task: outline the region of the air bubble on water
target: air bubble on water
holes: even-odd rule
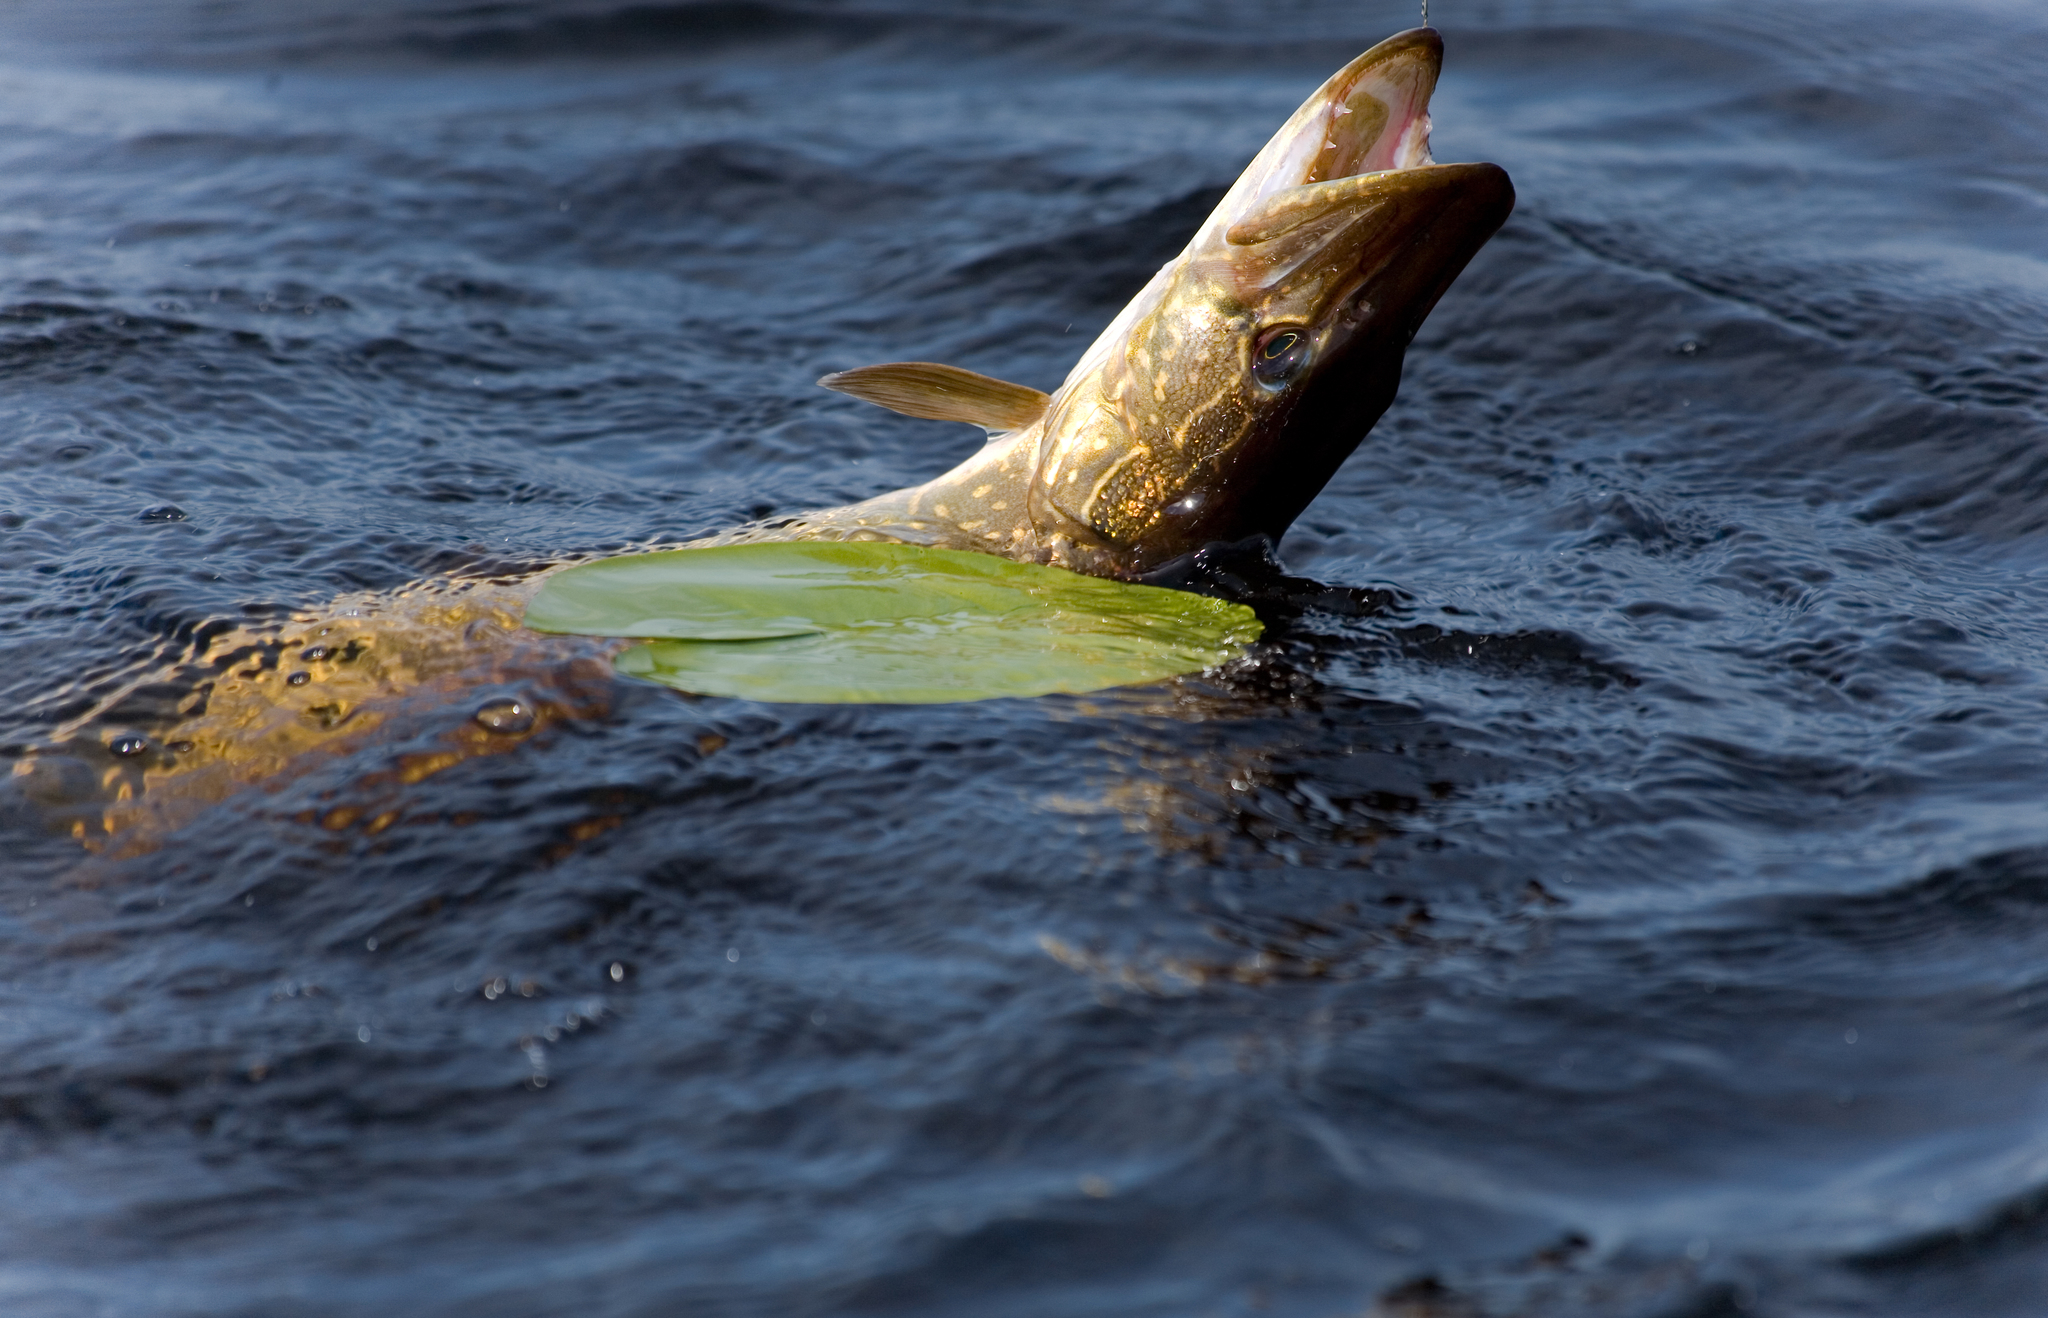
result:
[[[626,975],[626,969],[623,963],[614,961],[609,967],[609,978],[614,982],[623,982]]]
[[[116,756],[131,757],[140,754],[147,750],[149,744],[146,738],[135,735],[123,735],[115,738],[109,742],[109,748]]]
[[[287,676],[286,680],[288,685],[296,687],[307,684],[311,679],[309,673],[302,670],[293,672]]]
[[[328,647],[323,645],[314,645],[306,648],[300,656],[303,661],[314,662],[327,658],[330,652]]]
[[[372,1035],[371,1028],[367,1024],[359,1026],[356,1035],[359,1041],[366,1044],[371,1041]]]
[[[730,962],[736,963],[740,959],[740,954],[737,948],[729,948],[726,953],[726,959]]]
[[[374,952],[378,949],[379,943],[375,937],[369,937],[365,941],[366,950]]]
[[[506,698],[489,702],[480,707],[473,716],[475,722],[490,732],[508,735],[517,735],[531,730],[536,720],[535,712],[531,706],[517,699]]]

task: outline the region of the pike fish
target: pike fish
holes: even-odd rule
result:
[[[1406,349],[1437,300],[1508,216],[1515,197],[1506,173],[1494,164],[1438,164],[1430,157],[1430,104],[1443,52],[1437,32],[1422,27],[1385,40],[1337,72],[1295,112],[1243,173],[1179,256],[1165,266],[1099,336],[1052,395],[948,365],[912,362],[866,367],[825,376],[820,384],[913,416],[973,423],[990,432],[992,442],[965,463],[925,484],[796,520],[767,534],[805,538],[876,538],[993,553],[1103,576],[1135,578],[1214,543],[1280,537],[1394,401]]]
[[[1437,164],[1430,155],[1430,104],[1443,54],[1438,33],[1423,27],[1384,40],[1331,76],[1280,128],[1186,245],[1103,331],[1052,395],[953,366],[912,361],[828,374],[820,384],[912,416],[973,423],[991,438],[973,457],[932,481],[852,505],[739,529],[699,544],[801,539],[882,540],[979,551],[1120,579],[1150,575],[1210,545],[1266,537],[1276,543],[1394,400],[1407,347],[1442,294],[1510,214],[1515,197],[1506,173],[1494,164]],[[126,829],[159,834],[253,783],[278,788],[324,752],[345,754],[374,743],[401,743],[339,803],[306,810],[328,829],[380,831],[403,817],[405,787],[472,756],[510,749],[551,722],[605,707],[612,642],[535,634],[519,621],[542,573],[517,581],[443,581],[342,600],[281,625],[200,627],[182,655],[147,666],[14,766],[24,793],[88,846],[103,847]],[[474,705],[473,716],[450,721],[439,712]]]

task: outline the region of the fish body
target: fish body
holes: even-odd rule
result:
[[[1394,400],[1406,347],[1439,297],[1511,211],[1514,194],[1504,172],[1490,164],[1437,165],[1429,155],[1429,103],[1441,64],[1441,40],[1427,28],[1397,34],[1328,79],[1267,144],[1188,243],[1099,336],[1052,395],[939,363],[896,363],[836,373],[820,383],[912,415],[970,422],[990,432],[988,445],[933,481],[861,502],[707,540],[877,539],[986,552],[1112,578],[1151,574],[1211,543],[1279,538]],[[403,817],[403,788],[464,759],[511,748],[561,718],[603,711],[611,641],[539,635],[518,622],[543,573],[518,581],[427,582],[406,591],[347,599],[279,625],[205,629],[181,662],[152,666],[14,765],[25,796],[89,846],[125,831],[157,835],[253,784],[279,788],[324,753],[410,740],[340,803],[301,809],[327,828],[380,830]]]

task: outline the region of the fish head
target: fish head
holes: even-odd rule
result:
[[[1515,195],[1505,172],[1492,164],[1436,164],[1429,155],[1429,103],[1441,63],[1441,40],[1425,27],[1383,41],[1330,78],[1261,151],[1188,245],[1100,337],[1049,404],[1031,491],[1029,512],[1051,560],[1097,574],[1135,576],[1212,543],[1282,535],[1394,400],[1406,348],[1439,297],[1511,212]]]

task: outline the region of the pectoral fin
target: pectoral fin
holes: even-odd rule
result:
[[[929,419],[968,422],[995,434],[1018,429],[1034,423],[1043,413],[1050,398],[1046,393],[956,367],[934,363],[906,362],[869,366],[826,375],[817,382],[823,387],[845,393],[909,416]]]

